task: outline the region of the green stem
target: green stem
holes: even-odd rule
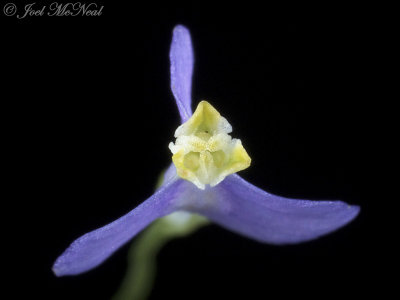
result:
[[[174,238],[186,236],[203,226],[208,224],[208,220],[198,215],[181,212],[178,212],[157,220],[144,231],[135,242],[133,242],[128,255],[128,267],[126,275],[117,293],[113,296],[112,300],[142,300],[147,299],[150,294],[156,275],[156,264],[157,254],[166,243]]]

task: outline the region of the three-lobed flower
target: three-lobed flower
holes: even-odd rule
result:
[[[174,28],[170,52],[171,70],[171,86],[178,108],[182,123],[175,132],[176,141],[169,144],[173,163],[165,173],[163,184],[153,195],[126,215],[107,225],[84,235],[72,243],[54,263],[53,270],[57,276],[74,275],[87,271],[99,265],[118,249],[156,219],[177,212],[185,212],[185,214],[199,214],[228,229],[258,241],[277,245],[298,243],[314,239],[338,229],[353,220],[359,212],[359,207],[339,201],[317,201],[290,199],[274,195],[260,189],[246,181],[235,173],[250,166],[251,160],[240,140],[231,137],[232,128],[228,121],[207,101],[201,101],[192,115],[191,106],[191,82],[194,61],[190,33],[185,27],[179,25]]]

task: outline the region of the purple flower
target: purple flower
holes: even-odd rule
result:
[[[314,239],[340,228],[356,217],[361,208],[339,201],[315,201],[291,199],[273,195],[256,187],[234,173],[248,167],[251,161],[240,140],[231,138],[229,134],[232,130],[230,124],[206,101],[200,102],[195,112],[191,111],[191,81],[194,60],[189,30],[182,26],[175,26],[170,52],[171,68],[171,86],[179,111],[182,123],[175,132],[176,141],[169,146],[173,154],[173,162],[165,174],[162,186],[149,198],[126,215],[107,225],[84,235],[72,243],[54,263],[53,270],[57,276],[74,275],[87,271],[99,265],[123,245],[156,219],[178,211],[200,214],[223,227],[261,242],[279,245],[298,243]]]

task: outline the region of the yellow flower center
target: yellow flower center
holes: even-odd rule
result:
[[[244,169],[250,166],[251,160],[239,139],[232,139],[230,135],[232,128],[226,119],[222,117],[218,111],[206,101],[201,101],[190,119],[178,127],[175,133],[176,143],[170,142],[169,147],[173,154],[172,160],[176,167],[178,175],[182,178],[192,182],[200,189],[204,189],[206,184],[214,186],[221,182],[225,177]]]

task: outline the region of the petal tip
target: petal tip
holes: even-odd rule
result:
[[[53,265],[51,269],[53,273],[56,277],[60,277],[64,275],[61,269],[57,266],[58,264],[58,258],[55,263]]]
[[[185,32],[189,33],[189,32],[188,28],[183,25],[180,24],[176,25],[173,29],[173,33]]]
[[[59,256],[55,261],[51,269],[52,271],[56,277],[61,277],[67,275],[71,275],[70,272],[69,272],[64,260],[65,254],[68,251],[64,251],[64,253]]]
[[[346,206],[347,204],[350,211],[351,209],[351,213],[349,214],[349,218],[347,223],[348,223],[355,219],[359,214],[361,210],[361,207],[357,205],[350,205],[346,203]]]

